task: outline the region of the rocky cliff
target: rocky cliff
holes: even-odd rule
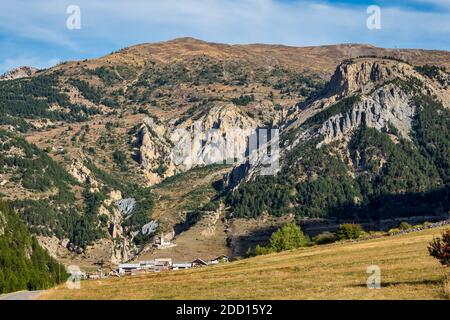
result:
[[[284,131],[286,132],[301,125],[316,116],[330,114],[321,119],[320,127],[300,131],[302,136],[309,138],[319,135],[323,138],[320,145],[330,143],[344,138],[353,132],[363,123],[380,131],[394,128],[399,131],[403,138],[410,139],[412,126],[417,107],[413,98],[418,95],[435,96],[437,100],[446,107],[450,107],[450,88],[422,74],[409,64],[399,61],[386,59],[362,58],[346,62],[338,66],[334,74],[322,94],[324,97],[311,102],[309,106],[304,108],[298,118]],[[335,106],[349,97],[357,97],[349,108]]]
[[[11,70],[7,72],[0,76],[0,81],[5,80],[11,80],[23,78],[27,78],[32,76],[39,70],[36,68],[24,66],[23,66]]]
[[[189,118],[175,126],[176,120],[166,125],[151,118],[146,118],[135,140],[138,146],[138,157],[150,185],[156,184],[177,173],[184,172],[194,167],[222,163],[228,160],[231,164],[244,159],[248,146],[248,137],[255,132],[258,124],[255,120],[244,114],[233,104],[215,106],[208,110],[198,119]]]
[[[383,58],[359,58],[346,61],[338,66],[330,81],[321,92],[290,115],[290,120],[281,130],[282,151],[280,161],[281,173],[268,178],[261,177],[261,162],[249,163],[235,168],[228,178],[232,191],[229,201],[238,216],[259,215],[268,212],[278,215],[282,212],[310,216],[344,215],[349,212],[367,215],[385,214],[385,208],[376,206],[383,192],[393,196],[383,205],[397,207],[395,214],[407,215],[420,210],[411,208],[411,203],[419,201],[417,197],[412,196],[413,192],[436,191],[447,195],[448,165],[450,159],[448,154],[449,142],[449,89],[445,70],[427,67],[416,67],[398,60]],[[255,189],[263,195],[250,200]],[[449,203],[445,201],[438,206],[447,207]]]

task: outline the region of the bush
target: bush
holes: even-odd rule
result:
[[[392,228],[394,229],[390,229],[388,232],[389,235],[391,236],[396,234],[400,232],[401,230],[398,228]]]
[[[450,267],[450,229],[448,230],[442,234],[442,238],[438,237],[433,239],[428,248],[430,255],[438,260],[443,266]]]
[[[362,226],[358,224],[352,224],[348,223],[350,224],[341,224],[336,232],[336,238],[339,240],[354,239],[358,239],[363,233],[364,232]]]
[[[290,250],[305,246],[308,244],[308,240],[299,227],[294,223],[288,223],[282,228],[278,230],[272,234],[270,240],[269,249],[272,249],[273,251],[280,252],[286,250]]]
[[[259,255],[263,255],[275,252],[280,252],[286,250],[290,250],[302,247],[307,246],[309,242],[308,238],[304,235],[300,228],[294,223],[288,223],[283,227],[274,232],[271,236],[268,246],[257,245],[254,250],[249,249],[246,254],[246,257],[250,257]]]
[[[408,230],[413,228],[414,227],[410,224],[406,222],[401,222],[399,226],[399,229],[402,230]]]
[[[263,255],[268,254],[273,252],[274,251],[270,249],[270,248],[258,245],[257,245],[254,251],[254,255]]]
[[[115,150],[112,155],[113,159],[114,162],[118,165],[121,170],[126,170],[127,165],[126,164],[126,156],[123,152],[119,150]]]
[[[313,242],[318,245],[320,245],[332,243],[336,241],[336,235],[330,232],[324,232],[320,234],[313,238]]]
[[[246,96],[241,95],[239,98],[236,98],[232,99],[232,101],[235,105],[240,106],[245,106],[254,101],[255,101],[255,99],[254,95]]]

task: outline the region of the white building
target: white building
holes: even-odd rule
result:
[[[188,269],[192,268],[192,263],[175,263],[172,265],[172,269],[175,270],[181,270]]]
[[[135,264],[130,263],[126,263],[124,264],[120,264],[118,268],[119,274],[122,275],[127,273],[131,273],[136,270],[140,270],[141,268],[141,267],[140,263],[133,263]]]

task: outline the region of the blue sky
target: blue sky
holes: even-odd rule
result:
[[[20,65],[29,65],[41,68],[50,66],[61,61],[98,57],[127,46],[140,43],[162,41],[184,36],[189,36],[209,41],[229,43],[273,43],[300,46],[345,43],[367,43],[382,47],[399,48],[417,48],[450,50],[450,0],[370,0],[326,0],[320,1],[302,0],[108,0],[0,0],[0,73]],[[70,30],[66,28],[67,7],[73,4],[81,8],[81,30]],[[381,30],[370,30],[365,26],[368,15],[366,11],[369,5],[378,5],[381,9]]]

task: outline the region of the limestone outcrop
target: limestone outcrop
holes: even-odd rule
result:
[[[259,127],[256,121],[240,112],[236,106],[230,104],[214,107],[196,121],[190,118],[176,126],[172,124],[166,126],[150,118],[146,119],[139,132],[136,142],[139,146],[138,157],[150,186],[156,184],[166,178],[188,170],[194,167],[223,162],[227,160],[244,159],[248,146],[248,137]]]

